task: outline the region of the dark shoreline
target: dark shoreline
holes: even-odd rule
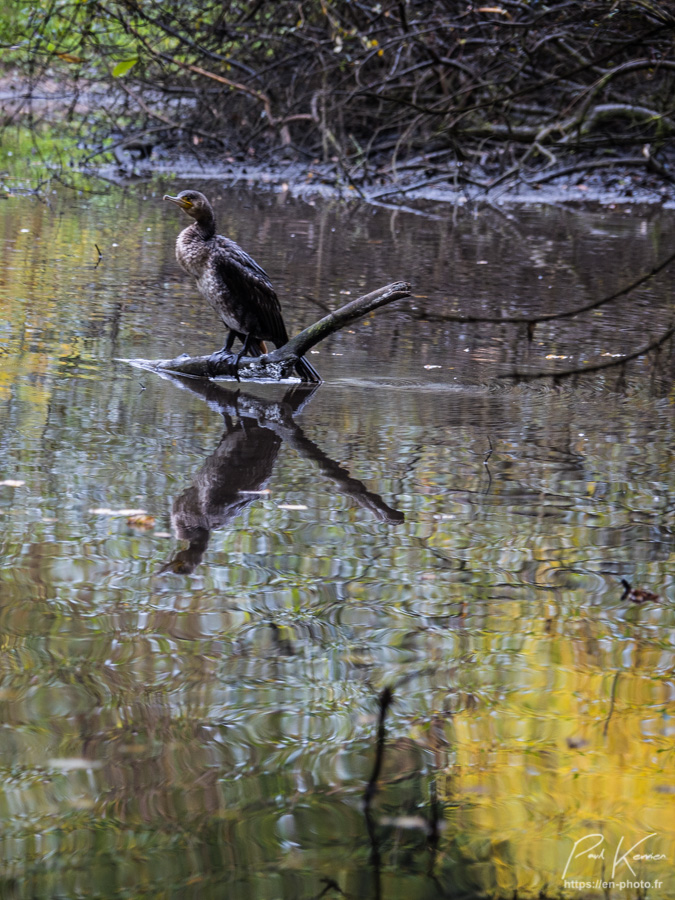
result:
[[[349,181],[337,165],[318,163],[304,165],[291,160],[271,163],[202,161],[191,158],[156,160],[151,157],[143,160],[118,160],[118,164],[99,168],[96,172],[109,180],[120,184],[156,178],[183,185],[202,182],[218,182],[227,187],[243,186],[288,193],[292,196],[311,201],[316,199],[365,202],[370,205],[432,215],[436,207],[475,208],[485,205],[510,208],[561,205],[612,209],[637,207],[675,209],[675,185],[668,184],[658,175],[627,165],[610,169],[581,170],[549,181],[537,182],[535,173],[532,181],[495,179],[493,188],[483,173],[468,174],[458,169],[431,177],[420,177],[418,167],[411,171],[409,164],[402,160],[397,177],[386,176]]]
[[[160,136],[106,135],[96,137],[99,150],[87,143],[73,153],[67,174],[78,173],[121,185],[157,177],[185,184],[209,181],[279,191],[310,200],[359,200],[376,206],[432,215],[434,207],[474,208],[483,206],[512,207],[558,205],[608,208],[675,208],[675,151],[661,146],[658,161],[652,157],[649,143],[640,151],[616,159],[591,154],[562,159],[555,164],[532,165],[526,172],[520,167],[501,169],[492,158],[484,167],[458,161],[451,149],[434,147],[397,159],[370,159],[361,166],[334,156],[328,162],[309,158],[292,147],[250,148],[248,155],[219,152],[200,146],[183,153]],[[40,127],[52,127],[72,104],[83,114],[104,101],[103,85],[90,85],[88,91],[81,92],[50,77],[32,85],[17,71],[0,75],[0,135],[5,145],[11,144],[11,128],[27,126],[27,111],[37,112],[36,144]],[[108,163],[96,164],[103,154],[113,158]]]

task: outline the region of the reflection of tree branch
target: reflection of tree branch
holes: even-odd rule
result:
[[[402,523],[405,518],[403,513],[388,506],[378,494],[370,492],[361,481],[350,476],[348,472],[332,459],[325,454],[316,444],[307,437],[297,423],[292,422],[289,429],[283,426],[279,427],[275,423],[268,426],[282,435],[285,441],[302,455],[316,463],[321,474],[333,481],[338,487],[340,492],[351,498],[360,506],[371,511],[381,521],[391,524]]]
[[[603,729],[603,736],[606,737],[608,732],[609,725],[613,714],[615,703],[616,693],[620,672],[616,671],[612,684],[610,703],[610,708]]]
[[[369,805],[364,807],[364,814],[371,850],[369,861],[373,871],[374,881],[374,900],[380,900],[381,896],[381,863],[380,842]]]
[[[489,467],[488,463],[491,456],[493,452],[493,448],[491,440],[488,435],[489,450],[486,455],[483,464],[487,473],[488,477],[488,484],[484,492],[487,496],[490,490],[492,482],[492,478]]]
[[[309,402],[318,388],[316,384],[299,383],[287,386],[281,399],[277,402],[260,398],[241,390],[232,390],[231,386],[206,380],[198,379],[162,371],[160,375],[182,389],[202,397],[213,410],[223,415],[238,415],[243,412],[251,417],[264,419],[265,416],[282,418],[299,414]],[[284,407],[287,407],[285,415],[281,412]]]
[[[675,332],[675,326],[671,326],[661,337],[631,353],[605,362],[570,369],[549,371],[542,371],[531,373],[513,373],[497,376],[501,379],[512,378],[523,381],[547,378],[559,378],[592,373],[623,365],[642,356],[663,345]]]
[[[344,892],[341,889],[337,883],[332,879],[325,877],[320,880],[325,886],[321,892],[316,896],[316,900],[321,900],[321,898],[325,897],[328,892],[333,890],[337,892],[340,896],[345,896]]]
[[[377,789],[377,784],[383,763],[386,733],[385,721],[388,710],[393,700],[393,690],[389,687],[385,687],[378,698],[379,711],[377,733],[377,737],[375,758],[372,772],[364,792],[364,804],[367,810],[369,808]]]
[[[397,525],[405,520],[404,514],[386,504],[380,495],[368,490],[361,481],[352,477],[349,472],[332,459],[314,442],[306,436],[303,430],[293,418],[304,407],[318,386],[294,385],[285,393],[282,401],[277,404],[240,391],[234,393],[229,389],[212,382],[169,376],[171,380],[200,395],[221,412],[232,414],[243,414],[256,418],[259,425],[274,432],[302,456],[317,464],[321,474],[333,481],[342,493],[352,499],[361,507],[370,511],[381,521]]]
[[[272,473],[280,446],[285,441],[303,456],[318,464],[321,473],[333,481],[341,492],[372,513],[381,521],[394,524],[404,521],[404,514],[388,506],[380,496],[370,491],[309,439],[293,418],[309,401],[317,386],[293,385],[279,401],[265,399],[201,379],[193,379],[161,373],[179,386],[201,397],[224,417],[227,427],[217,447],[195,474],[191,485],[174,500],[172,516],[173,526],[178,536],[189,541],[189,547],[177,552],[161,571],[189,575],[200,563],[207,548],[211,531],[227,526],[251,503]],[[231,420],[238,417],[236,426]]]
[[[444,892],[438,878],[435,873],[435,868],[441,830],[443,826],[443,805],[438,796],[438,781],[439,773],[443,770],[447,770],[448,762],[448,744],[444,732],[444,725],[442,717],[436,714],[432,718],[428,732],[428,749],[432,751],[433,757],[432,771],[433,775],[430,785],[429,810],[429,815],[427,835],[427,848],[429,852],[429,859],[427,869],[427,876],[434,884],[438,891],[438,896],[442,896]]]
[[[379,710],[376,742],[375,757],[372,772],[364,792],[364,814],[371,847],[371,854],[370,861],[374,872],[375,884],[374,897],[379,900],[381,894],[381,864],[380,843],[371,811],[371,804],[376,792],[384,757],[386,733],[385,721],[389,707],[393,700],[393,689],[388,686],[382,690],[378,697]]]
[[[503,324],[526,324],[534,327],[538,323],[573,317],[594,310],[615,300],[631,292],[665,269],[675,261],[675,251],[663,261],[628,285],[608,296],[568,311],[542,314],[535,316],[483,316],[452,314],[428,314],[424,311],[419,311],[414,318],[453,322]],[[411,315],[410,311],[406,311],[406,315]]]

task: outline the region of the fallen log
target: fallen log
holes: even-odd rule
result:
[[[405,282],[396,282],[360,297],[331,312],[293,337],[284,345],[260,357],[243,357],[239,362],[238,381],[280,381],[296,377],[293,373],[295,361],[323,339],[357,320],[372,311],[396,300],[410,296],[411,286]],[[208,356],[191,357],[187,354],[168,360],[125,359],[131,365],[152,371],[172,373],[194,378],[235,378],[234,355],[219,351]]]

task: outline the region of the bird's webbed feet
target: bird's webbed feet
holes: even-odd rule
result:
[[[234,361],[235,370],[234,371],[234,376],[238,382],[240,381],[239,374],[239,367],[241,360],[247,353],[249,349],[251,340],[250,334],[247,334],[244,340],[241,348]]]
[[[211,354],[208,366],[209,370],[208,374],[212,377],[219,375],[225,374],[224,370],[226,366],[229,367],[235,365],[236,361],[236,355],[224,347]]]
[[[212,354],[213,361],[220,367],[222,364],[233,365],[235,368],[233,374],[239,382],[238,372],[239,360],[241,354],[237,355],[232,350],[232,345],[237,337],[242,337],[236,332],[230,330],[226,340],[221,349]]]
[[[226,364],[230,369],[228,374],[233,376],[240,383],[239,370],[240,363],[243,357],[247,355],[251,347],[251,336],[230,332],[226,341],[222,348],[211,355],[212,365],[215,375],[215,369],[222,373],[222,369]],[[232,352],[232,345],[236,337],[239,337],[242,342],[242,346],[237,354]]]

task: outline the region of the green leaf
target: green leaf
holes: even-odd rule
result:
[[[113,77],[120,77],[125,75],[138,61],[138,57],[134,57],[134,58],[123,60],[116,64],[112,72]]]

